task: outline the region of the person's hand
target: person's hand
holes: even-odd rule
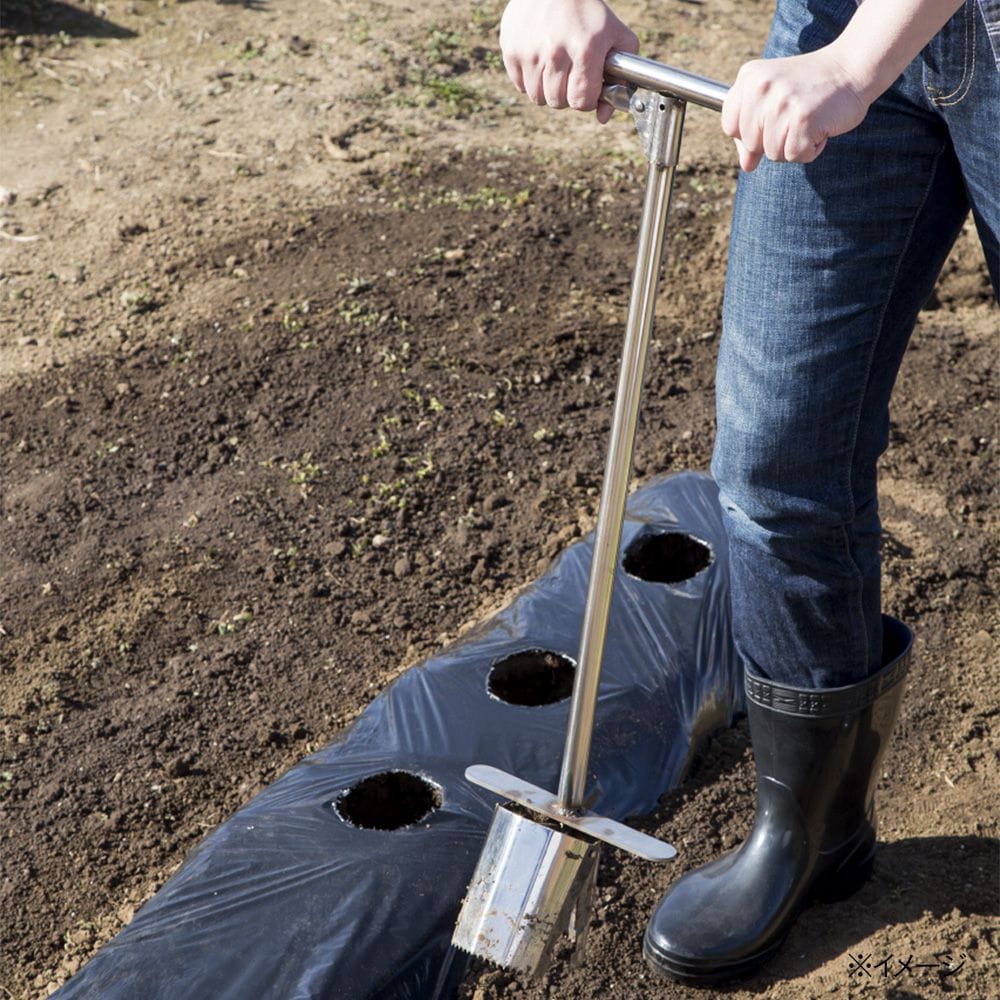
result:
[[[600,101],[604,63],[610,50],[619,50],[636,53],[639,47],[637,36],[600,0],[510,0],[501,20],[500,43],[507,72],[514,85],[538,105],[579,110],[595,110],[602,125],[612,116],[612,107]]]
[[[741,169],[752,172],[765,154],[772,161],[809,163],[821,154],[829,138],[849,131],[858,125],[866,115],[870,101],[831,51],[827,48],[792,57],[751,61],[741,68],[723,104],[722,130],[736,142]]]

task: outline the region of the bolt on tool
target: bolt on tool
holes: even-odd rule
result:
[[[506,801],[496,807],[487,839],[461,909],[451,945],[499,965],[541,976],[548,967],[561,937],[573,946],[575,960],[582,954],[594,890],[601,843],[608,843],[651,861],[668,861],[677,854],[673,846],[584,808],[588,765],[603,652],[616,570],[642,385],[651,332],[673,181],[687,101],[720,111],[727,86],[632,54],[614,52],[605,63],[604,101],[631,113],[649,164],[621,365],[599,509],[566,742],[557,795],[490,766],[473,764],[465,772],[467,780],[502,795]]]

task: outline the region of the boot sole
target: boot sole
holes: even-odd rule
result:
[[[787,932],[766,948],[738,962],[722,964],[692,963],[661,951],[648,938],[644,938],[643,955],[648,965],[660,976],[691,986],[707,986],[748,976],[765,964],[779,949],[785,939]]]
[[[830,903],[844,900],[857,892],[871,877],[874,865],[874,850],[861,864],[851,869],[835,872],[814,884],[804,902],[781,935],[759,951],[738,961],[727,963],[694,962],[663,951],[646,935],[643,942],[643,956],[651,968],[661,976],[691,986],[712,985],[745,977],[755,972],[774,956],[784,943],[791,925],[800,912],[814,902]]]

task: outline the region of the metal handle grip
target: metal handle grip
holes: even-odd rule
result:
[[[629,53],[614,51],[608,55],[604,66],[606,79],[622,81],[702,106],[719,112],[730,87],[726,84],[672,67],[647,58]]]

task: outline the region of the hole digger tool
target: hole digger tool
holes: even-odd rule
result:
[[[687,101],[720,111],[727,86],[635,55],[615,52],[606,61],[603,100],[632,115],[649,164],[624,344],[598,516],[565,749],[557,795],[490,766],[474,764],[465,771],[466,779],[501,795],[506,801],[496,807],[487,840],[463,903],[452,940],[453,947],[505,967],[539,975],[545,973],[562,937],[573,947],[575,960],[583,953],[601,845],[606,842],[650,861],[668,861],[676,855],[673,846],[584,809],[588,764],[602,660],[616,570],[641,392],[651,331],[673,181]]]

